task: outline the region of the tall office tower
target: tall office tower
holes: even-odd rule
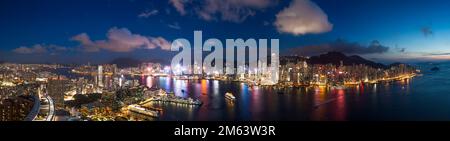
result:
[[[76,94],[83,94],[84,87],[85,81],[84,77],[79,78],[76,82]]]
[[[52,98],[56,108],[61,109],[59,108],[64,108],[64,96],[66,89],[67,91],[67,86],[68,80],[58,79],[54,79],[56,80],[49,80],[48,86],[47,87],[48,95]]]
[[[118,73],[118,69],[116,64],[114,64],[112,66],[113,68],[113,72],[111,73],[116,74]]]
[[[98,85],[99,87],[103,87],[103,66],[99,65],[98,68],[98,77],[97,75],[98,79]]]
[[[124,75],[121,75],[120,79],[119,77],[119,87],[122,87],[124,82],[126,81],[124,77]]]

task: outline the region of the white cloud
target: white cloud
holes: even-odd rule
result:
[[[181,15],[185,15],[186,14],[185,7],[185,3],[188,1],[186,0],[170,0],[170,2]]]
[[[171,48],[171,43],[165,39],[161,37],[152,38],[154,37],[150,38],[150,42],[154,44],[154,45],[159,47],[163,50],[170,50]]]
[[[321,8],[314,3],[309,0],[293,0],[289,6],[281,11],[276,16],[275,26],[280,33],[288,33],[296,35],[302,35],[311,33],[314,34],[328,32],[332,30],[333,26],[328,20],[328,16],[323,12]]]
[[[244,21],[249,17],[255,15],[257,11],[259,11],[269,7],[269,6],[273,5],[278,1],[270,0],[202,0],[198,2],[202,5],[191,5],[192,0],[171,0],[172,4],[182,16],[187,14],[186,7],[190,6],[193,12],[200,18],[207,21],[215,20],[219,20],[234,22],[238,23]]]
[[[147,18],[154,15],[156,15],[160,12],[157,10],[153,10],[151,11],[146,11],[138,15],[139,18]]]
[[[134,34],[126,28],[118,28],[114,27],[109,30],[107,34],[107,40],[102,40],[92,41],[86,33],[82,33],[71,38],[72,40],[80,42],[82,49],[87,52],[96,52],[101,50],[101,49],[110,51],[115,52],[129,52],[133,51],[137,49],[155,49],[159,47],[164,50],[170,50],[170,43],[162,37],[148,37],[137,34]]]
[[[88,52],[97,52],[101,49],[93,43],[93,40],[92,42],[90,38],[86,33],[82,33],[80,34],[79,34],[71,38],[72,41],[76,41],[80,42],[82,46],[81,46],[83,51]]]

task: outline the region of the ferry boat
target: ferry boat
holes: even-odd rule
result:
[[[141,114],[153,117],[159,117],[159,112],[157,111],[149,110],[145,108],[141,107],[137,105],[131,105],[127,107],[129,108],[128,109],[129,111]]]
[[[226,98],[230,100],[234,100],[237,98],[231,93],[227,92],[225,95],[225,99]]]
[[[202,103],[199,99],[185,98],[180,97],[173,95],[167,95],[163,96],[157,96],[149,98],[147,101],[152,101],[165,102],[181,104],[192,105],[198,105],[198,106],[202,105]]]
[[[189,105],[202,105],[202,102],[198,99],[196,99],[188,98],[186,102],[186,99],[182,99],[185,101],[183,102],[181,102]]]

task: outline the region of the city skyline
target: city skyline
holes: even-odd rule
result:
[[[282,111],[266,111],[257,106],[245,106],[248,101],[276,107],[281,105],[271,103],[272,99],[264,102],[259,99],[249,99],[249,98],[281,96],[282,97],[316,95],[328,95],[336,97],[327,99],[319,98],[312,103],[293,100],[307,107],[317,109],[335,101],[338,107],[331,107],[330,110],[337,110],[340,115],[332,116],[332,120],[345,120],[346,111],[341,111],[340,107],[344,106],[342,98],[348,89],[349,94],[372,94],[383,88],[376,85],[393,86],[402,86],[400,93],[409,92],[404,90],[418,76],[423,75],[416,67],[404,64],[392,64],[388,66],[372,62],[358,56],[347,56],[338,52],[331,52],[323,55],[309,58],[297,56],[289,56],[281,57],[278,67],[280,73],[274,73],[269,69],[263,69],[253,73],[247,66],[239,66],[250,73],[240,74],[230,74],[208,73],[194,74],[178,73],[179,68],[173,68],[156,63],[146,62],[134,67],[119,68],[114,64],[92,65],[72,65],[68,66],[55,64],[16,64],[8,63],[0,64],[0,121],[123,121],[172,120],[173,116],[185,120],[231,120],[235,118],[242,119],[284,119],[307,120],[320,120],[323,116],[307,118],[293,114],[275,114]],[[247,111],[255,111],[253,116],[237,115]],[[207,111],[206,113],[220,113],[221,117],[199,112],[194,110]],[[195,65],[191,68],[184,68],[188,73],[196,69]],[[210,96],[224,101],[204,99]],[[228,111],[219,110],[211,107],[219,107]],[[276,82],[269,78],[277,77]],[[313,110],[311,114],[321,110]],[[182,115],[186,113],[195,116]],[[364,89],[371,90],[365,93]],[[174,111],[170,110],[176,106]],[[255,114],[261,112],[265,114]]]
[[[403,138],[411,134],[424,135],[422,129],[428,131],[436,130],[445,131],[448,126],[444,121],[450,121],[450,42],[450,1],[445,0],[0,0],[0,96],[0,128],[4,128],[6,137],[22,134],[37,139],[64,139],[57,136],[89,139],[93,137],[106,138],[146,139],[183,140],[248,139],[279,140],[283,137],[292,136],[287,139],[303,139],[308,136],[317,139],[325,137],[332,139],[356,137],[358,135],[366,137],[399,135]]]
[[[390,1],[356,1],[352,0],[342,1],[309,0],[271,1],[270,0],[222,1],[202,0],[198,1],[184,0],[155,1],[135,0],[113,1],[104,0],[94,1],[67,1],[46,0],[38,2],[32,1],[23,2],[19,1],[1,1],[2,11],[0,17],[6,21],[0,23],[1,61],[23,63],[107,63],[116,58],[128,57],[145,60],[163,60],[176,53],[168,51],[171,41],[178,38],[192,39],[194,30],[203,30],[205,38],[216,38],[223,40],[230,38],[280,38],[280,51],[286,55],[298,54],[303,56],[316,55],[332,51],[337,51],[352,55],[359,55],[373,61],[386,63],[403,62],[444,61],[450,59],[447,47],[449,43],[445,38],[449,33],[449,27],[445,25],[450,22],[446,17],[450,12],[446,10],[448,1],[439,0],[407,2],[402,0]]]

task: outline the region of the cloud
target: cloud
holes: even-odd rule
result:
[[[173,23],[175,24],[168,24],[168,27],[174,29],[180,30],[181,28],[178,23],[178,22]]]
[[[30,47],[22,46],[12,50],[12,52],[20,54],[47,54],[54,55],[65,52],[69,51],[88,52],[98,52],[102,50],[105,50],[113,52],[130,52],[134,51],[138,49],[155,49],[159,48],[162,50],[170,50],[172,44],[163,37],[149,37],[137,34],[134,34],[126,28],[121,28],[113,27],[108,31],[106,35],[107,39],[103,40],[98,40],[94,41],[90,39],[89,35],[86,33],[81,33],[77,35],[70,38],[71,41],[79,42],[79,46],[71,48],[55,45],[37,44]]]
[[[100,48],[93,43],[90,38],[87,34],[88,33],[83,33],[79,34],[71,38],[70,40],[75,41],[76,41],[80,42],[82,50],[86,52],[96,52],[100,51]]]
[[[149,38],[150,42],[154,44],[154,46],[160,47],[163,50],[171,50],[171,43],[162,37],[158,37],[154,38],[153,37]]]
[[[302,55],[306,56],[317,55],[333,51],[340,52],[347,54],[356,54],[360,55],[367,54],[380,54],[385,53],[391,48],[380,44],[379,41],[372,41],[368,46],[364,46],[357,43],[353,43],[342,40],[336,40],[336,41],[319,45],[308,46],[293,48],[288,50],[290,54],[291,53]]]
[[[71,40],[79,42],[82,49],[87,52],[97,52],[101,50],[106,50],[114,52],[130,52],[137,49],[155,49],[159,47],[163,50],[170,50],[170,43],[165,39],[161,37],[148,37],[137,34],[134,34],[126,28],[120,28],[114,27],[109,30],[107,34],[107,40],[102,40],[92,41],[86,33],[82,33],[71,38]]]
[[[280,33],[288,33],[296,35],[313,34],[317,34],[332,31],[333,26],[328,20],[328,16],[323,12],[321,8],[314,3],[309,0],[293,0],[289,6],[281,11],[276,16],[276,20],[274,24]]]
[[[42,54],[47,52],[47,50],[43,47],[40,45],[36,45],[32,47],[28,47],[22,46],[13,50],[15,53],[24,54]]]
[[[426,26],[421,28],[421,32],[425,37],[432,36],[434,33],[432,29],[431,28],[431,27]]]
[[[170,0],[170,2],[180,14],[181,15],[186,15],[185,4],[185,3],[189,1],[186,0]]]
[[[396,45],[396,47],[394,49],[399,52],[401,53],[405,53],[406,52],[406,48],[401,48]]]
[[[426,56],[443,56],[450,55],[450,53],[428,53],[430,54],[426,54]]]
[[[83,44],[92,44],[92,40],[91,42],[89,35],[88,37],[87,33],[82,33],[80,34],[79,34],[71,38],[71,40],[76,41],[78,41]]]
[[[187,13],[185,7],[189,6],[192,9],[191,12],[196,14],[200,18],[207,21],[218,20],[228,21],[237,23],[245,21],[249,17],[255,15],[257,11],[260,11],[276,3],[276,1],[270,0],[203,0],[195,1],[201,4],[193,5],[193,0],[171,0],[170,2],[181,15],[186,15]]]
[[[147,18],[151,16],[157,15],[159,12],[158,10],[153,10],[151,11],[146,11],[138,15],[139,18]]]
[[[13,50],[14,53],[23,54],[45,54],[49,53],[51,55],[57,54],[57,53],[69,50],[68,48],[62,46],[52,45],[40,44],[36,44],[31,47],[22,46]]]

